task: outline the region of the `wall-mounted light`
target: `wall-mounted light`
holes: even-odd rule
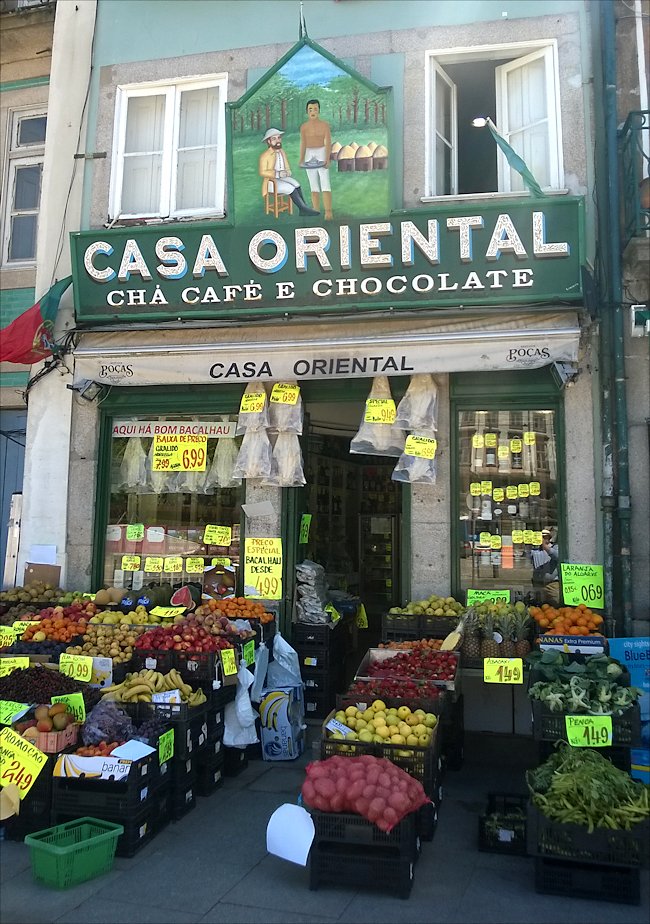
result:
[[[558,388],[561,389],[568,387],[577,379],[579,372],[577,364],[573,362],[554,362],[551,367],[551,374],[554,381]]]
[[[102,392],[104,386],[91,380],[84,380],[76,385],[67,384],[67,388],[77,393],[82,398],[87,401],[91,402],[98,398]]]

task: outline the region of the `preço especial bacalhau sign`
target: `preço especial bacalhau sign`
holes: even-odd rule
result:
[[[572,302],[581,298],[583,201],[570,198],[512,201],[397,212],[382,220],[338,222],[299,218],[290,223],[270,222],[258,230],[249,226],[235,227],[219,222],[131,228],[73,233],[71,237],[77,321],[83,325],[119,320],[249,317],[383,307],[403,308]]]

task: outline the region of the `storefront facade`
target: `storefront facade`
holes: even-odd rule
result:
[[[566,561],[600,562],[597,331],[584,297],[584,273],[593,252],[587,38],[582,3],[557,4],[557,15],[531,16],[528,3],[506,20],[486,3],[485,22],[420,23],[424,5],[410,4],[401,29],[390,26],[391,4],[379,3],[372,33],[342,4],[320,2],[308,11],[311,39],[292,45],[294,27],[280,7],[276,44],[249,45],[255,3],[238,7],[238,23],[225,26],[218,45],[186,56],[182,37],[192,16],[227,4],[188,4],[176,36],[167,35],[157,55],[146,30],[108,20],[107,4],[99,4],[88,150],[108,153],[87,165],[82,230],[71,235],[76,327],[74,389],[91,382],[104,386],[98,400],[73,400],[66,519],[66,583],[93,588],[113,579],[123,556],[176,557],[197,559],[203,555],[237,560],[243,536],[281,537],[284,549],[283,618],[291,619],[294,563],[306,554],[332,559],[331,572],[358,576],[341,586],[363,592],[360,523],[368,515],[389,521],[380,551],[387,565],[376,609],[433,593],[463,597],[468,587],[506,584],[523,597],[531,592],[530,551],[542,527],[554,526]],[[218,491],[170,490],[124,490],[123,455],[134,425],[233,425],[248,383],[299,383],[307,424],[303,433],[305,488],[273,487],[253,478]],[[396,485],[389,476],[395,461],[350,455],[345,446],[358,429],[374,378],[387,375],[396,402],[417,373],[432,373],[437,387],[437,483]],[[144,143],[161,98],[169,108],[159,130],[174,132],[173,105],[187,91],[215,120],[214,189],[208,189],[209,203],[187,209],[176,180],[167,190],[164,179],[176,161],[145,162],[155,148]],[[516,147],[516,115],[505,112],[511,78],[529,94],[539,79],[546,95],[544,155],[531,140],[522,148],[546,195],[530,196],[485,129],[467,129],[468,115],[490,114]],[[271,128],[286,136],[294,175],[318,217],[268,210],[257,166]],[[313,189],[297,151],[308,98],[317,96],[338,153],[352,147],[354,166],[331,160],[332,191]],[[157,529],[174,521],[163,555],[154,554],[159,534],[129,539],[109,527],[134,525]],[[299,77],[305,52],[337,72],[340,85]],[[231,527],[231,544],[202,547],[190,533],[210,524]],[[471,77],[489,73],[496,110],[470,92]],[[278,97],[278,83],[294,64],[299,91]],[[311,544],[298,541],[302,514],[312,515]],[[138,463],[151,451],[150,434],[142,433]],[[165,27],[166,5],[157,5],[156,35]],[[208,461],[215,462],[216,441],[205,431]],[[271,504],[242,517],[241,505]],[[347,554],[336,556],[338,528]],[[135,181],[137,157],[146,183]],[[174,155],[191,158],[189,142]]]

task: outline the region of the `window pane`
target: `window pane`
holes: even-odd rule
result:
[[[124,168],[121,213],[126,214],[157,214],[160,207],[161,185],[161,168],[162,156],[158,154],[125,157]]]
[[[460,524],[460,590],[477,589],[510,589],[512,601],[518,600],[544,602],[547,582],[538,570],[534,575],[533,551],[541,545],[541,530],[549,526],[557,533],[559,515],[554,412],[542,410],[512,412],[502,408],[496,412],[466,411],[459,413],[457,423],[459,430],[459,482],[458,513]],[[559,536],[560,559],[564,537]]]
[[[547,110],[545,69],[545,60],[541,58],[508,73],[507,82],[508,112],[508,125],[511,132],[532,124],[546,118],[548,114]]]
[[[176,210],[214,207],[216,203],[216,148],[205,150],[179,152],[178,163]]]
[[[19,146],[37,144],[44,144],[45,140],[47,117],[43,116],[38,117],[24,118],[19,120],[17,142]]]
[[[536,126],[510,135],[510,144],[518,154],[522,157],[537,181],[542,187],[551,185],[550,170],[550,155],[547,123],[546,121]],[[511,169],[511,187],[514,191],[523,189],[523,184],[519,174]]]
[[[217,144],[218,120],[218,87],[181,92],[179,148],[196,147]]]
[[[440,137],[436,136],[436,187],[435,191],[437,195],[448,195],[452,193],[451,182],[451,149]]]
[[[436,113],[436,129],[447,141],[451,141],[451,88],[443,81],[439,75],[435,75],[435,85],[436,99],[435,103]]]
[[[158,96],[131,97],[128,102],[126,137],[125,142],[125,153],[157,152],[162,151],[165,108],[166,99],[164,95]]]
[[[37,215],[29,215],[25,216],[16,216],[12,218],[11,225],[11,233],[9,245],[9,260],[34,260],[36,252],[36,240],[38,217]]]
[[[40,197],[40,189],[42,164],[33,164],[35,165],[16,167],[15,180],[14,202],[13,207],[15,211],[24,210],[29,210],[38,208]]]

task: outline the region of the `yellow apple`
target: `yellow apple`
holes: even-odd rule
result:
[[[382,701],[378,699],[373,702],[371,708],[376,712],[381,711],[385,712],[386,708],[386,704]]]
[[[397,713],[398,717],[403,720],[407,718],[410,714],[410,709],[406,706],[402,706],[398,708]]]

